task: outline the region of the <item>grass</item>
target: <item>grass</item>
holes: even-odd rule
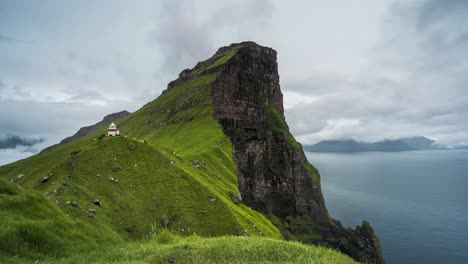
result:
[[[98,131],[66,144],[54,146],[30,158],[0,167],[0,179],[12,181],[24,195],[33,192],[51,202],[43,206],[56,206],[49,211],[51,216],[63,214],[72,219],[93,226],[104,227],[122,240],[138,240],[146,237],[156,228],[166,227],[176,233],[186,236],[196,234],[209,237],[214,236],[247,234],[253,236],[281,237],[279,230],[263,215],[242,204],[236,204],[230,199],[238,192],[235,172],[236,168],[232,155],[232,145],[212,115],[210,85],[220,73],[216,72],[178,84],[136,112],[117,122],[121,132],[122,137],[101,137],[105,130]],[[16,188],[9,185],[1,190],[6,193],[15,192]],[[34,215],[24,215],[24,222],[28,219],[34,222]],[[48,182],[39,182],[44,175],[50,177]],[[91,202],[97,198],[103,206],[97,206]],[[43,210],[38,206],[30,209]],[[12,226],[11,221],[4,226]],[[18,217],[24,212],[18,211]]]
[[[224,134],[220,124],[214,119],[210,85],[219,76],[219,72],[202,73],[226,62],[235,54],[234,50],[218,55],[211,64],[191,73],[200,75],[169,89],[159,97],[136,112],[116,122],[121,131],[121,137],[102,137],[104,129],[65,144],[53,146],[32,157],[0,167],[0,262],[14,263],[38,259],[46,263],[154,263],[165,263],[173,259],[178,262],[205,263],[353,263],[350,259],[330,250],[277,240],[282,237],[280,231],[267,217],[243,204],[235,204],[231,198],[238,193],[236,171],[231,142]],[[272,129],[278,129],[293,141],[284,119],[277,113],[272,113]],[[48,182],[40,183],[43,176],[49,177]],[[233,237],[236,235],[245,235],[251,238]],[[92,203],[97,198],[102,205]]]
[[[39,193],[34,192],[20,192],[16,194],[0,194],[0,235],[0,253],[12,256],[18,255],[32,257],[41,257],[45,255],[52,256],[62,256],[67,254],[71,250],[76,251],[85,250],[102,245],[123,241],[117,234],[104,225],[92,224],[86,223],[67,214],[51,201]]]
[[[198,236],[182,237],[173,234],[169,231],[165,230],[150,239],[140,242],[134,242],[112,246],[101,247],[85,254],[73,253],[67,257],[50,258],[40,259],[39,263],[155,263],[198,263],[202,264],[219,263],[308,263],[323,264],[348,263],[352,264],[356,263],[350,258],[331,249],[306,245],[296,242],[289,242],[281,240],[268,238],[223,236],[214,238],[203,238]],[[18,257],[5,259],[10,263],[22,263],[24,259]]]

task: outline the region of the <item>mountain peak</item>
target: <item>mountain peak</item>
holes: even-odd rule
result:
[[[262,50],[266,52],[270,52],[276,55],[276,51],[272,48],[260,45],[253,41],[243,41],[245,42],[233,43],[227,46],[220,47],[214,56],[217,54],[225,52],[229,50],[233,50],[233,49],[237,50],[241,49],[252,50],[258,50],[256,51]]]
[[[238,53],[249,54],[264,54],[261,56],[270,56],[276,63],[276,58],[277,54],[275,50],[271,48],[260,45],[252,41],[246,41],[244,42],[236,43],[226,46],[219,48],[214,55],[210,58],[206,60],[198,62],[193,68],[187,68],[183,70],[179,73],[179,78],[173,81],[168,84],[168,89],[169,89],[179,84],[198,77],[199,76],[207,75],[216,72],[220,72],[220,68],[223,68],[234,55]]]
[[[53,147],[35,156],[1,168],[2,175],[31,191],[38,190],[76,219],[113,230],[116,236],[135,239],[146,237],[153,229],[153,225],[182,235],[196,233],[202,236],[241,235],[279,237],[327,246],[343,252],[360,261],[376,263],[383,262],[377,237],[369,223],[355,229],[344,228],[340,223],[329,216],[321,190],[319,171],[308,162],[301,146],[290,133],[283,111],[283,96],[280,88],[276,50],[250,42],[241,42],[220,48],[212,57],[196,64],[194,68],[183,70],[160,96],[134,113],[122,112],[108,116],[95,125],[81,129],[73,139]],[[102,137],[112,119],[125,116],[117,122],[122,137]],[[40,181],[46,174],[48,181]]]

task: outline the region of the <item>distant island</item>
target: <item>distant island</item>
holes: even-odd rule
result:
[[[361,142],[353,140],[331,140],[321,141],[313,145],[304,145],[304,150],[311,152],[363,152],[370,151],[393,152],[405,151],[422,150],[436,150],[445,149],[444,147],[434,144],[435,141],[425,137],[420,136],[418,137],[411,137],[392,140],[385,140],[374,142]]]

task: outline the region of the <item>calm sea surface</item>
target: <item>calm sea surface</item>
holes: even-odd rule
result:
[[[445,150],[441,151],[415,151],[394,153],[376,152],[365,152],[352,154],[306,153],[308,158],[320,171],[322,178],[322,187],[328,209],[331,215],[342,222],[346,226],[354,226],[361,223],[362,219],[368,220],[374,227],[381,241],[386,262],[391,264],[420,263],[468,263],[468,150]]]

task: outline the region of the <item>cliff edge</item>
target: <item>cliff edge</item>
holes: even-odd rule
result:
[[[370,224],[365,221],[355,229],[345,228],[340,223],[329,216],[321,190],[319,171],[308,162],[301,146],[290,133],[284,115],[283,96],[280,88],[276,50],[261,46],[253,42],[243,42],[220,48],[211,59],[198,63],[195,68],[182,71],[177,80],[169,84],[168,90],[179,83],[215,72],[221,72],[211,86],[212,99],[214,107],[213,116],[221,125],[225,134],[232,142],[235,163],[237,167],[236,174],[238,179],[239,199],[248,206],[265,214],[281,231],[284,238],[298,240],[309,243],[328,246],[339,250],[362,262],[371,263],[384,263],[379,240]]]
[[[321,190],[319,172],[308,162],[301,146],[290,133],[284,116],[283,97],[280,87],[276,51],[270,48],[263,47],[253,42],[244,42],[219,49],[218,54],[236,50],[235,54],[224,64],[220,75],[212,85],[212,96],[215,109],[214,116],[222,126],[225,133],[232,141],[235,161],[237,166],[238,187],[244,203],[270,216],[273,221],[278,218],[277,224],[285,237],[328,246],[336,248],[360,261],[376,263],[383,263],[379,241],[369,223],[365,222],[354,230],[344,229],[340,223],[329,216]]]

